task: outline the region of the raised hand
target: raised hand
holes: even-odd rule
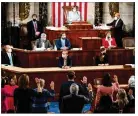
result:
[[[80,81],[84,84],[87,84],[87,77],[85,76],[84,75],[83,80]]]
[[[51,89],[54,90],[54,81],[51,81],[50,86]]]
[[[118,82],[118,78],[117,75],[114,75],[113,77],[113,81],[116,82]]]
[[[89,83],[88,86],[88,90],[91,91],[93,90],[91,83]]]

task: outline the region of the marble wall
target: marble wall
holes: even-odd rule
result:
[[[27,23],[30,19],[31,21],[32,15],[32,14],[36,13],[34,14],[39,14],[39,3],[37,2],[30,2],[30,12],[28,18],[22,21],[20,21],[19,16],[19,4],[17,1],[15,4],[15,22],[17,26],[19,23]],[[8,13],[7,17],[7,21],[11,21],[13,24],[13,3],[9,3],[8,6],[7,15]]]
[[[124,29],[124,31],[128,32],[132,31],[133,27],[133,11],[134,3],[132,2],[120,2],[119,5],[119,10],[121,17],[122,21],[123,19],[124,25],[125,25],[123,29]],[[108,23],[114,20],[113,19],[110,15],[109,12],[109,6],[108,8],[109,3],[108,2],[104,2],[106,3],[103,3],[103,23]]]

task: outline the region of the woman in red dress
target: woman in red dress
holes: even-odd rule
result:
[[[19,87],[15,84],[17,83],[16,75],[11,75],[9,79],[9,84],[4,86],[4,90],[9,94],[12,96],[6,96],[5,100],[4,104],[5,103],[7,107],[6,106],[6,111],[9,112],[14,112],[14,99],[13,98],[14,90]]]
[[[111,32],[109,31],[108,33],[107,31],[106,38],[103,38],[102,41],[102,46],[104,46],[104,47],[109,49],[117,47],[115,39],[116,38],[112,38],[111,36]]]

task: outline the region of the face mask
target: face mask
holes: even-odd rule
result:
[[[76,9],[74,7],[73,12],[76,12]]]
[[[62,58],[67,58],[67,55],[63,54],[62,53]]]
[[[41,38],[42,41],[45,41],[47,39],[45,38]]]
[[[115,17],[113,18],[116,20],[119,18]]]
[[[8,49],[8,51],[6,52],[11,53],[12,51],[12,49]]]
[[[37,19],[33,19],[34,23],[36,20]]]
[[[111,37],[111,35],[107,35],[107,38],[110,39]]]
[[[62,39],[65,39],[66,37],[67,36],[63,36]]]
[[[106,53],[106,50],[105,50],[100,53],[104,54]]]

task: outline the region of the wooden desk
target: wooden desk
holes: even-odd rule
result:
[[[28,68],[41,67],[57,67],[58,65],[58,57],[62,56],[61,55],[61,51],[34,51],[18,49],[14,49],[13,51],[15,52],[18,58],[20,63],[20,67]],[[89,50],[91,51],[85,50],[77,50],[75,51],[69,51],[69,55],[71,56],[73,64],[73,66],[91,66],[95,65],[95,63],[93,59],[100,51],[98,50]],[[133,50],[119,49],[111,49],[113,50],[108,50],[107,53],[109,57],[109,64],[112,65],[117,65],[132,64],[133,60]]]
[[[67,24],[66,27],[71,30],[82,30],[80,29],[88,30],[93,28],[92,24]]]
[[[89,50],[100,49],[100,46],[102,46],[102,41],[100,37],[79,37],[78,41],[77,39],[78,42],[77,42],[80,48],[82,47],[82,50]]]
[[[46,88],[49,88],[49,85],[51,81],[54,81],[55,83],[55,89],[58,94],[60,87],[62,83],[67,81],[67,79],[66,75],[68,71],[72,70],[76,72],[76,77],[75,81],[80,83],[80,79],[81,80],[83,76],[87,76],[89,82],[93,84],[94,79],[98,77],[102,77],[107,72],[111,74],[112,77],[115,73],[118,77],[119,83],[122,84],[127,84],[130,77],[130,76],[135,74],[135,68],[124,68],[123,65],[107,66],[87,66],[77,67],[73,67],[70,69],[61,69],[56,67],[46,68],[22,68],[11,66],[3,66],[2,64],[1,69],[6,71],[6,72],[10,74],[13,73],[17,75],[17,79],[21,74],[28,74],[30,77],[30,85],[31,87],[35,87],[36,86],[34,78],[36,77],[45,79],[46,83]]]
[[[78,45],[77,40],[79,37],[105,37],[105,32],[110,30],[102,30],[88,29],[90,30],[83,29],[79,30],[81,29],[77,30],[79,29],[75,30],[54,30],[46,29],[45,32],[47,34],[47,38],[51,41],[52,44],[53,42],[53,40],[59,38],[59,35],[63,32],[65,32],[67,37],[67,39],[68,37],[71,43],[72,47],[79,47],[79,43]]]

